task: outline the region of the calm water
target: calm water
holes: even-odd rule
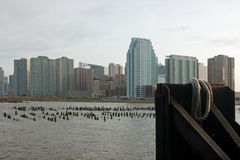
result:
[[[92,111],[99,117],[99,121],[79,115],[78,117],[69,116],[69,120],[57,119],[56,123],[40,117],[42,113],[41,111],[36,111],[36,121],[24,118],[20,118],[20,114],[26,113],[30,117],[29,112],[18,111],[17,115],[15,116],[13,107],[24,106],[43,106],[47,108],[51,107],[60,111],[67,111],[62,109],[62,107],[76,106],[81,107],[85,106],[90,107],[98,106],[113,107],[124,106],[135,107],[139,105],[137,104],[97,103],[79,103],[73,102],[69,103],[59,102],[30,102],[32,103],[20,104],[0,104],[0,159],[20,159],[24,160],[29,159],[50,160],[55,159],[59,160],[64,159],[72,160],[71,159],[89,160],[93,159],[106,160],[124,159],[129,160],[155,160],[155,118],[151,117],[115,117],[104,120],[103,116],[100,113],[102,112]],[[139,114],[148,113],[154,114],[154,111],[148,110],[142,110],[140,111],[134,111]],[[236,112],[236,117],[239,124],[240,122],[240,114],[237,105]],[[1,114],[5,112],[11,114],[11,119],[6,118]],[[152,106],[151,104],[139,104],[141,106],[147,107]],[[13,121],[14,116],[15,117],[20,121]],[[48,111],[49,114],[57,112],[55,111]],[[89,113],[89,111],[80,111],[83,113]],[[46,109],[44,115],[47,111]]]
[[[69,116],[69,120],[57,119],[57,123],[46,120],[40,117],[41,111],[37,112],[36,121],[19,117],[23,112],[19,111],[16,117],[18,117],[19,121],[14,121],[13,116],[15,118],[13,106],[44,106],[59,109],[57,108],[72,106],[87,106],[91,107],[98,106],[112,107],[121,106],[137,106],[137,104],[89,103],[66,103],[62,102],[58,103],[54,102],[30,102],[32,103],[20,104],[0,104],[0,159],[19,159],[28,160],[36,159],[43,160],[58,159],[56,160],[66,159],[70,160],[72,159],[89,160],[93,159],[106,160],[122,159],[131,160],[155,160],[155,118],[144,117],[142,118],[132,117],[123,117],[104,120],[98,112],[94,112],[99,115],[99,120],[90,119],[79,115],[79,117],[73,117]],[[3,112],[11,113],[12,117],[9,119],[2,116]],[[154,113],[154,111],[145,110],[147,111],[138,111],[138,113],[145,112]],[[149,107],[151,104],[139,105]],[[31,111],[28,111],[24,113],[28,113]]]

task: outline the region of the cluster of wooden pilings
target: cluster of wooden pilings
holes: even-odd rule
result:
[[[21,106],[15,106],[11,108],[13,109],[8,111],[10,112],[4,112],[3,111],[2,116],[9,119],[13,119],[14,121],[18,121],[21,119],[26,119],[34,121],[34,122],[38,120],[43,119],[52,122],[56,122],[60,120],[64,120],[68,121],[72,119],[77,117],[81,117],[86,119],[97,120],[102,120],[104,121],[116,119],[119,121],[123,118],[131,118],[129,119],[138,118],[155,118],[155,110],[154,106],[139,106],[141,105],[133,106],[115,106],[111,107],[107,106],[74,106],[60,107],[56,106],[56,107],[34,106],[27,106],[23,105]]]

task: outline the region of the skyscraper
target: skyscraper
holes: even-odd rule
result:
[[[4,69],[3,71],[2,67],[0,67],[0,96],[3,96],[4,94]]]
[[[86,68],[90,69],[91,67],[89,64],[81,62],[79,62],[79,67],[82,68]]]
[[[108,75],[112,77],[115,77],[116,74],[123,74],[123,68],[120,64],[110,63],[109,62],[108,71]]]
[[[115,74],[123,74],[123,66],[119,64],[116,64],[116,67]]]
[[[219,55],[208,59],[208,81],[213,84],[223,84],[230,87],[230,88],[234,90],[235,88],[235,69],[234,58],[223,55]]]
[[[4,76],[4,94],[5,96],[8,95],[9,88],[8,77],[9,76]]]
[[[91,64],[89,64],[91,68],[92,74],[94,76],[104,76],[104,67],[99,65]]]
[[[9,91],[8,95],[14,95],[14,87],[15,83],[14,80],[15,82],[14,78],[15,80],[14,75],[9,75]]]
[[[90,68],[92,73],[91,72],[92,76],[103,76],[104,74],[104,67],[99,65],[93,64],[89,64],[81,62],[79,62],[79,67],[82,68]]]
[[[145,98],[145,86],[150,85],[156,84],[157,80],[157,64],[158,64],[156,55],[155,54],[151,41],[148,39],[136,38],[132,38],[131,41],[127,54],[126,71],[126,79],[127,97],[132,98]]]
[[[57,93],[56,86],[57,88],[56,83],[56,60],[54,59],[49,59],[49,87],[50,85],[49,91],[49,95],[52,96],[56,96]]]
[[[114,77],[115,75],[116,65],[113,63],[109,63],[108,68],[108,74],[109,76]]]
[[[14,94],[18,96],[24,96],[29,95],[29,81],[30,65],[27,59],[23,58],[22,59],[16,60],[14,60],[14,79],[15,77],[14,86]]]
[[[119,98],[120,97],[126,97],[126,79],[124,74],[116,74],[114,80],[115,96]]]
[[[82,68],[78,67],[80,68],[74,68],[74,88],[75,90],[84,91],[90,92],[90,86],[91,82],[90,84],[91,78],[91,69],[86,68]]]
[[[119,98],[119,97],[123,97],[126,96],[126,87],[125,83],[126,79],[124,74],[123,73],[123,66],[119,65],[121,64],[109,63],[108,69],[108,73],[109,77],[112,77],[113,79],[114,84],[113,88],[114,86],[114,92],[113,90],[114,94],[113,95]]]
[[[188,83],[190,79],[199,77],[198,76],[197,73],[198,65],[198,61],[196,57],[183,56],[177,55],[170,55],[165,59],[166,75],[166,83],[181,84]]]
[[[198,79],[208,81],[207,74],[207,65],[206,67],[203,63],[199,63],[198,66]]]
[[[69,59],[66,57],[62,57],[57,59],[56,60],[56,87],[57,95],[60,96],[66,96],[68,93],[68,91],[72,91],[73,89],[73,71],[74,73],[73,59]]]
[[[159,62],[157,72],[158,78],[157,82],[160,83],[165,83],[165,73],[166,71],[165,66],[160,63]]]
[[[51,60],[47,57],[43,56],[40,56],[36,58],[31,58],[30,63],[30,95],[33,96],[47,96],[56,95],[53,93],[54,87],[54,86],[51,81],[55,79],[55,78],[51,76],[57,76],[54,74],[53,61]]]

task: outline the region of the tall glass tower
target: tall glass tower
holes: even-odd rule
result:
[[[131,41],[127,54],[126,71],[126,79],[127,97],[130,98],[145,98],[145,87],[147,86],[156,84],[157,80],[157,68],[158,60],[153,49],[152,42],[148,39],[136,38],[132,38]]]
[[[15,82],[14,86],[15,95],[20,96],[29,95],[29,80],[30,66],[28,60],[24,58],[20,59],[15,59],[14,62],[14,72]]]

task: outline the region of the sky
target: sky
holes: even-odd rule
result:
[[[239,19],[240,15],[240,1],[234,0],[126,0],[22,0],[0,0],[0,66],[4,69],[6,76],[13,73],[14,59],[36,57],[42,55],[51,58],[57,58],[64,56],[74,59],[76,68],[79,61],[106,66],[111,62],[118,63],[124,65],[126,61],[126,54],[132,37],[146,38],[151,40],[156,54],[160,62],[164,64],[166,55],[175,54],[193,56],[197,57],[200,62],[207,64],[207,59],[220,54],[228,55],[235,58],[235,76],[236,90],[240,92],[240,73],[238,72],[240,68],[240,23]]]

